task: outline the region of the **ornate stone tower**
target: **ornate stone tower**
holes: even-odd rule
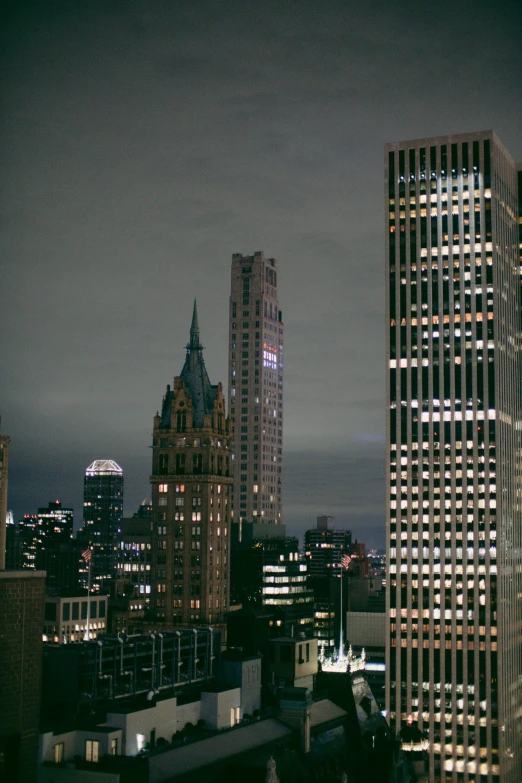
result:
[[[153,516],[152,556],[152,606],[157,619],[174,624],[222,623],[229,601],[229,536],[232,475],[229,427],[221,384],[211,385],[203,358],[203,347],[200,342],[196,303],[194,309],[185,363],[180,376],[174,378],[173,389],[169,385],[163,400],[161,414],[154,417],[153,443],[152,492]]]

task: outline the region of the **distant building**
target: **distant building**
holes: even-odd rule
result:
[[[350,555],[352,551],[352,537],[350,531],[335,528],[335,519],[331,516],[318,516],[316,528],[307,530],[305,534],[305,554],[307,565],[307,571],[309,579],[317,577],[322,578],[328,576],[340,574],[343,555]]]
[[[51,595],[68,594],[75,593],[81,588],[82,578],[85,571],[85,563],[82,558],[83,544],[73,539],[49,542],[37,552],[36,561],[37,570],[46,570],[46,594]]]
[[[42,638],[45,574],[37,571],[0,571],[0,689],[1,697],[0,720],[0,780],[21,783],[33,783],[37,778],[38,742],[42,656]]]
[[[153,444],[153,461],[151,481],[153,514],[152,545],[152,559],[153,611],[156,619],[176,624],[223,623],[229,607],[229,578],[230,562],[229,541],[232,474],[229,423],[221,384],[211,385],[204,361],[195,302],[185,364],[179,377],[175,377],[173,387],[168,386],[162,404],[161,414],[154,417]]]
[[[23,566],[23,541],[21,531],[19,525],[11,521],[6,526],[6,539],[5,562],[5,568],[8,570],[21,570]]]
[[[123,518],[121,522],[121,532],[119,536],[119,546],[117,556],[117,575],[112,589],[110,607],[110,629],[112,633],[134,633],[141,623],[147,610],[150,610],[152,599],[152,533],[153,523],[147,506],[142,503],[132,518]]]
[[[116,594],[126,594],[132,596],[141,596],[149,606],[151,600],[152,584],[152,530],[153,524],[150,518],[141,518],[136,515],[132,518],[122,518],[121,523],[121,532],[119,536],[119,546],[117,554],[117,585]]]
[[[300,634],[313,635],[313,614],[314,598],[313,593],[307,585],[307,565],[299,552],[298,538],[285,536],[285,527],[253,523],[241,523],[233,526],[233,555],[232,564],[235,602],[260,608],[272,615],[271,624],[272,634],[288,636]]]
[[[234,457],[234,483],[233,514],[234,522],[247,521],[268,524],[281,524],[282,486],[283,402],[284,327],[278,301],[278,261],[267,257],[260,251],[250,256],[232,255],[229,326],[229,411],[231,420]]]
[[[26,514],[17,525],[9,525],[7,531],[6,565],[10,569],[32,569],[46,572],[46,592],[54,594],[79,590],[82,567],[81,556],[82,544],[73,539],[73,509],[63,507],[59,500],[49,503],[47,507],[40,507],[37,514]]]
[[[9,455],[9,436],[0,434],[0,570],[5,568],[6,535],[7,515],[8,481]],[[1,427],[1,416],[0,418],[0,429]]]
[[[78,538],[92,547],[91,579],[93,589],[108,590],[116,571],[116,559],[120,526],[123,510],[124,478],[122,468],[111,459],[94,460],[86,470],[84,481],[84,524]]]
[[[73,536],[73,527],[74,513],[72,508],[64,508],[59,500],[55,501],[50,501],[47,507],[38,508],[37,516],[40,535],[43,541],[67,541]]]
[[[70,643],[93,639],[107,632],[108,597],[96,595],[83,596],[57,597],[46,597],[43,629],[45,641],[57,643]]]
[[[133,516],[134,519],[152,519],[152,514],[153,510],[152,503],[150,499],[144,499]]]
[[[82,550],[81,544],[73,539],[73,510],[69,508],[63,508],[59,500],[49,503],[47,508],[39,508],[37,515],[38,521],[35,562],[37,570],[44,570],[46,574],[46,593],[76,592],[80,585],[81,554]]]
[[[18,527],[21,544],[21,567],[24,569],[36,569],[36,557],[39,547],[41,538],[37,514],[25,514],[23,518],[18,523]]]
[[[335,521],[333,516],[318,516],[316,528],[305,531],[305,555],[307,567],[307,584],[314,594],[314,635],[318,640],[319,645],[327,648],[339,647],[341,607],[341,589],[343,593],[343,603],[346,608],[347,592],[347,580],[343,578],[343,584],[340,583],[343,557],[350,556],[352,549],[352,539],[350,531],[335,528]]]

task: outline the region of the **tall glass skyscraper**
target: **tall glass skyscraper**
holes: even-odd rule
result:
[[[117,560],[117,549],[119,542],[120,525],[123,514],[123,493],[124,481],[122,468],[112,460],[96,460],[86,469],[84,481],[84,526],[80,537],[93,546],[93,552],[91,568],[92,589],[108,589],[112,578],[116,576]]]
[[[229,409],[233,433],[234,469],[233,520],[238,521],[281,524],[281,496],[283,421],[283,343],[284,329],[278,303],[278,260],[264,257],[263,252],[255,252],[253,256],[233,255],[232,261],[229,334]]]
[[[518,210],[517,167],[493,131],[388,144],[386,150],[387,395],[387,538],[389,571],[387,661],[387,708],[392,726],[397,732],[404,723],[418,724],[428,740],[431,781],[473,781],[517,783],[522,779],[522,530],[520,500],[520,421],[521,401],[520,336],[521,296],[517,220]]]

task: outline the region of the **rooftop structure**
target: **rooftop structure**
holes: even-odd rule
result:
[[[86,475],[89,476],[94,475],[123,474],[122,468],[113,460],[106,459],[104,460],[94,460],[86,469]]]

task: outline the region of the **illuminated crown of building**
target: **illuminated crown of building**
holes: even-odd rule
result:
[[[115,461],[106,459],[108,460],[96,460],[91,463],[86,470],[86,474],[100,474],[115,473],[119,474],[123,473],[122,469]]]
[[[366,654],[363,648],[359,656],[354,653],[351,644],[346,655],[342,651],[332,657],[326,657],[323,644],[322,644],[320,653],[318,657],[323,672],[352,673],[364,670],[366,665]]]

